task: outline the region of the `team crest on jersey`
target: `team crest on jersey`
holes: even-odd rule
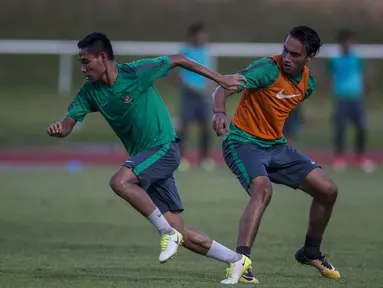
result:
[[[132,97],[131,94],[127,94],[129,95],[123,96],[120,98],[122,99],[124,103],[130,103],[132,101]]]

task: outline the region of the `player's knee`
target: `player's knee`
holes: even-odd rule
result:
[[[327,198],[328,202],[333,203],[335,203],[338,196],[338,188],[336,184],[331,181],[331,182],[327,184],[326,191]]]
[[[333,181],[329,180],[324,183],[323,184],[322,190],[323,200],[328,203],[332,204],[335,203],[338,196],[338,188],[336,184]]]
[[[258,201],[259,203],[263,203],[267,204],[271,200],[272,194],[272,187],[269,179],[265,176],[259,176],[261,177],[257,177],[252,180],[250,185],[249,190],[252,201]]]
[[[120,196],[123,190],[125,195],[126,194],[128,186],[134,184],[134,182],[132,181],[130,181],[130,177],[126,177],[126,175],[122,175],[119,173],[117,173],[111,177],[110,182],[109,181],[110,186],[115,193]]]
[[[122,191],[124,187],[124,183],[121,178],[120,178],[115,175],[111,177],[110,182],[109,181],[110,186],[114,192],[118,195],[119,195],[120,191]]]

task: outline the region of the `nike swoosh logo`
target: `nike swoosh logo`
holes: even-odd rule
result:
[[[284,89],[283,89],[275,95],[278,97],[276,98],[281,99],[286,99],[293,98],[299,96],[301,96],[301,94],[300,94],[284,95],[283,93]]]
[[[101,103],[101,107],[107,106],[106,105],[110,102],[106,102],[102,104]]]
[[[179,236],[177,232],[177,239],[173,241],[178,245],[179,243]]]
[[[242,263],[243,267],[244,265],[245,267],[246,259],[245,257]]]

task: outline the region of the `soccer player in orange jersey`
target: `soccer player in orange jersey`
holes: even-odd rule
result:
[[[239,87],[237,92],[243,92],[235,113],[230,124],[226,114],[226,98],[235,93],[226,91],[219,86],[213,94],[213,127],[218,135],[224,135],[222,149],[226,163],[251,197],[241,217],[237,247],[237,252],[250,256],[251,249],[261,221],[262,216],[268,205],[272,194],[272,187],[271,182],[288,186],[295,189],[300,189],[313,197],[310,213],[308,229],[304,246],[298,250],[295,256],[298,262],[317,268],[324,277],[336,279],[340,278],[340,273],[326,259],[322,254],[320,249],[321,241],[338,195],[338,188],[316,163],[300,152],[289,145],[282,133],[284,122],[294,108],[311,95],[316,86],[316,82],[309,69],[306,65],[317,55],[321,46],[321,41],[316,31],[306,26],[299,26],[293,28],[286,37],[282,53],[255,61],[246,68],[238,73],[244,75],[247,81],[245,89]],[[251,269],[247,275],[247,281],[251,282],[254,278]]]

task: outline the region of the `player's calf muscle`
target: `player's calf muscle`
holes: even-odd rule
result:
[[[242,216],[240,223],[239,235],[238,240],[238,246],[251,247],[254,241],[256,235],[259,228],[262,216],[268,205],[271,199],[272,193],[272,189],[271,184],[267,176],[260,176],[253,179],[249,187],[250,193],[251,198],[246,207]]]
[[[184,238],[183,245],[185,248],[197,253],[204,255],[206,255],[212,244],[212,240],[207,235],[200,231],[196,229],[190,227],[186,227],[185,228],[181,214],[182,213],[172,212],[169,211],[164,214],[164,216],[172,227],[174,228],[182,234]]]
[[[185,227],[184,230],[184,235],[187,235],[187,240],[189,241],[185,241],[184,244],[185,248],[191,249],[197,245],[204,253],[205,255],[210,248],[212,243],[212,239],[210,239],[207,235],[200,231],[191,227]]]

